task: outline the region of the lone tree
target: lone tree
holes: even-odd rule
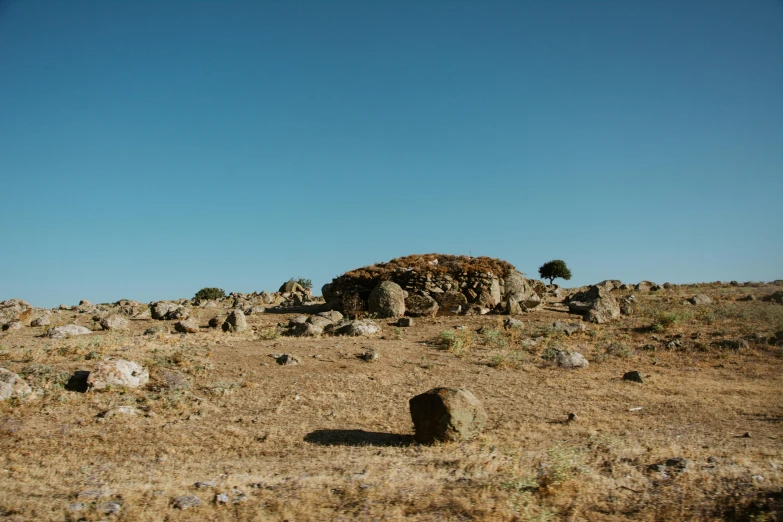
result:
[[[552,285],[555,278],[561,278],[565,280],[570,280],[571,276],[571,272],[566,265],[565,261],[561,260],[551,260],[542,265],[538,270],[541,277],[550,280],[550,285]]]
[[[205,287],[198,291],[195,295],[194,300],[215,300],[220,299],[225,297],[225,292],[222,288],[209,287]]]

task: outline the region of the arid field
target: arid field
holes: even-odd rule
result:
[[[616,298],[635,294],[634,312],[604,324],[585,323],[555,296],[538,310],[511,316],[524,324],[506,329],[506,315],[416,317],[412,327],[398,327],[395,319],[374,319],[383,329],[373,337],[283,335],[293,313],[257,313],[246,317],[251,328],[235,334],[207,326],[211,318],[227,314],[227,307],[193,307],[198,333],[175,333],[172,320],[130,319],[129,329],[102,331],[92,314],[73,309],[54,312],[49,326],[10,329],[0,334],[0,366],[23,377],[34,393],[0,402],[0,516],[7,520],[271,520],[275,521],[372,520],[452,521],[457,520],[781,520],[783,516],[783,305],[760,299],[782,289],[778,284],[715,284],[677,285],[656,291],[614,290]],[[475,441],[429,445],[416,444],[407,400],[434,387],[466,388],[482,402],[490,420]],[[91,371],[106,357],[135,361],[150,371],[150,381],[142,387],[83,391],[73,377],[76,371]],[[590,362],[586,368],[564,369],[551,359],[555,349],[578,351]],[[58,340],[42,336],[51,326],[76,323],[95,331]],[[552,327],[554,322],[581,323],[586,328],[568,334]],[[280,365],[270,354],[297,355],[301,365]],[[712,304],[689,305],[683,301],[700,293],[711,297]],[[644,383],[624,381],[624,373],[639,370]],[[371,348],[380,356],[370,363],[358,357]],[[156,324],[168,327],[153,335],[142,333]]]

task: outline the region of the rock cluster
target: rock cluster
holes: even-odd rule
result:
[[[494,310],[507,313],[516,313],[540,306],[547,288],[542,283],[528,279],[507,262],[485,257],[474,257],[435,254],[409,256],[347,272],[322,288],[323,297],[331,307],[349,312],[367,310],[381,317],[397,317],[405,313],[414,316],[430,316],[440,313],[480,313],[484,310]]]

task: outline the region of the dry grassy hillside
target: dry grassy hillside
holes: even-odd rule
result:
[[[554,321],[580,322],[561,303],[551,302],[541,310],[518,316],[524,327],[505,330],[502,316],[416,318],[414,327],[398,328],[392,320],[378,320],[383,334],[373,339],[328,336],[303,338],[281,336],[275,325],[288,320],[287,315],[261,314],[247,317],[253,330],[233,334],[207,328],[208,320],[224,310],[196,308],[200,333],[140,335],[147,327],[174,321],[135,320],[127,333],[102,332],[61,340],[42,338],[43,327],[7,331],[0,339],[0,366],[22,375],[36,392],[34,398],[0,401],[0,516],[8,520],[444,520],[781,520],[783,513],[783,347],[774,334],[783,331],[783,305],[738,299],[749,294],[758,297],[783,289],[772,285],[749,287],[712,284],[638,294],[634,315],[568,335],[551,328]],[[435,386],[468,387],[483,403],[490,417],[487,429],[476,441],[423,447],[412,442],[408,399]],[[92,370],[104,356],[134,360],[149,369],[152,381],[141,389],[81,393],[65,387],[75,370]],[[569,348],[585,354],[591,366],[575,370],[560,369],[547,358],[554,348]],[[297,354],[303,365],[279,366],[271,353]],[[65,312],[58,319],[96,328],[89,316]],[[178,510],[174,500],[191,494],[202,501],[199,507]],[[681,301],[699,292],[711,296],[714,304],[694,306]],[[371,346],[381,357],[370,364],[356,357]],[[640,370],[645,383],[622,381],[624,372]],[[130,406],[136,414],[101,415],[120,406]]]

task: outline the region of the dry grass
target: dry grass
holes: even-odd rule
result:
[[[764,295],[779,288],[706,285],[638,295],[638,314],[569,337],[551,330],[553,320],[577,320],[556,304],[522,317],[524,328],[505,330],[496,316],[420,318],[402,334],[384,321],[382,339],[276,337],[276,325],[287,317],[269,314],[247,318],[256,331],[230,335],[205,328],[198,335],[139,335],[155,321],[133,321],[132,331],[121,334],[105,333],[58,341],[36,337],[44,329],[26,328],[0,337],[0,366],[23,374],[36,391],[35,399],[0,402],[0,515],[12,520],[95,520],[109,518],[95,510],[100,501],[117,501],[123,507],[116,520],[696,520],[780,520],[783,479],[783,352],[765,340],[783,328],[783,305],[734,300],[749,293]],[[484,435],[469,443],[422,446],[412,443],[407,399],[436,386],[466,387],[486,406],[490,420]],[[89,370],[103,356],[122,357],[148,366],[153,380],[145,389],[82,394],[65,388],[75,370]],[[556,347],[581,351],[592,363],[586,370],[563,371],[542,357]],[[682,456],[692,461],[685,471],[653,472],[647,466]],[[201,497],[203,505],[183,512],[172,508],[172,499],[185,494]],[[305,361],[302,366],[280,367],[268,355],[274,352],[293,353]],[[137,416],[101,419],[98,414],[122,404],[138,408]],[[463,350],[442,350],[441,332],[464,336]],[[680,303],[697,292],[715,298],[714,305],[695,307]],[[749,346],[738,350],[717,347],[716,340],[747,338]],[[368,365],[355,357],[370,346],[382,354],[379,361]],[[166,386],[165,372],[183,375],[187,388],[173,389]],[[633,369],[644,373],[645,384],[622,382],[622,374]],[[658,332],[650,329],[665,312],[677,316]],[[198,310],[200,325],[221,311]],[[83,501],[85,511],[68,512],[67,505]],[[215,503],[217,493],[227,493],[228,505]],[[214,486],[198,489],[195,482],[214,481]],[[80,324],[92,325],[90,318],[75,317]],[[681,346],[666,348],[675,337]],[[566,422],[573,411],[579,420]]]
[[[505,261],[484,256],[476,257],[432,253],[412,255],[393,259],[385,263],[379,263],[349,271],[340,277],[371,280],[384,279],[401,269],[411,269],[420,273],[460,274],[491,273],[502,278],[515,269],[513,265]],[[437,264],[431,264],[437,260]]]

